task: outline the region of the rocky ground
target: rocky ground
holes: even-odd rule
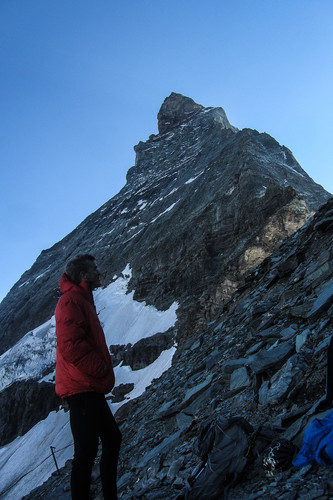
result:
[[[115,413],[124,437],[119,466],[119,499],[176,499],[200,460],[193,451],[193,444],[201,427],[212,415],[237,416],[245,417],[255,429],[262,425],[281,437],[287,437],[300,447],[304,430],[314,417],[321,417],[326,414],[315,414],[314,408],[325,393],[326,350],[333,332],[332,314],[333,308],[333,250],[332,243],[333,221],[333,201],[331,200],[317,213],[315,217],[293,236],[284,241],[277,250],[258,267],[244,276],[242,284],[229,302],[220,310],[203,331],[187,340],[175,356],[173,366],[159,379],[154,381],[141,397],[124,405]],[[229,500],[255,499],[304,500],[333,498],[333,470],[315,464],[301,469],[292,467],[271,477],[266,477],[260,456],[246,466],[241,482],[230,489],[227,496]],[[70,462],[59,475],[55,474],[50,480],[25,498],[46,500],[70,498],[69,487]],[[97,465],[92,486],[94,499],[102,498]]]

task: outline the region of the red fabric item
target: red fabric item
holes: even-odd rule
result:
[[[57,345],[56,356],[55,389],[58,395],[63,398],[82,392],[96,392],[105,394],[111,391],[114,386],[115,380],[110,354],[105,339],[104,333],[98,318],[95,308],[92,295],[86,282],[81,282],[78,286],[70,281],[65,273],[60,280],[60,289],[63,294],[59,300],[55,312]]]

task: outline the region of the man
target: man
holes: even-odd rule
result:
[[[102,450],[100,469],[104,499],[113,500],[117,498],[116,479],[118,457],[121,441],[121,435],[104,395],[114,387],[115,379],[110,355],[94,304],[92,291],[100,285],[100,275],[92,255],[79,255],[69,262],[60,282],[60,289],[63,294],[58,303],[55,311],[57,343],[55,385],[57,394],[68,402],[70,410],[70,423],[74,441],[74,457],[72,465],[71,488],[73,500],[85,500],[90,498],[90,489],[91,473],[98,448],[98,439],[101,438]]]

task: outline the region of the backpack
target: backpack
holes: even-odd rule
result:
[[[181,498],[186,500],[223,499],[228,489],[235,484],[243,471],[248,461],[249,441],[250,436],[253,432],[253,428],[243,417],[236,417],[226,418],[219,414],[214,417],[199,430],[199,434],[193,446],[193,450],[202,460],[201,465],[188,480],[186,488]]]

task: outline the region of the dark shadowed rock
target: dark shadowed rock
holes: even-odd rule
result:
[[[254,356],[253,360],[249,364],[252,371],[257,374],[261,373],[271,368],[275,367],[275,369],[284,361],[287,359],[294,350],[293,344],[288,342],[284,342],[273,349],[267,350],[262,350]]]
[[[123,361],[125,365],[129,365],[134,370],[138,370],[144,368],[154,362],[164,350],[169,349],[174,343],[174,335],[173,331],[162,333],[158,333],[150,337],[144,338],[126,350],[123,355]]]
[[[36,381],[23,381],[14,383],[0,393],[0,447],[10,442],[19,435],[23,435],[41,420],[47,417],[50,411],[57,410],[61,402],[60,398],[55,394],[54,384],[45,382],[39,383]]]
[[[275,405],[280,403],[285,399],[290,396],[292,390],[300,384],[303,385],[304,381],[304,375],[308,366],[306,360],[297,353],[289,358],[285,365],[271,378],[269,382],[264,382],[261,386],[259,393],[259,405]]]
[[[194,114],[203,108],[203,106],[197,104],[192,99],[173,92],[170,96],[165,99],[157,115],[158,121],[158,129],[160,134],[167,132],[176,126],[178,126],[185,122]]]
[[[171,329],[166,332],[160,332],[149,337],[141,339],[133,345],[130,344],[126,345],[111,345],[110,348],[114,365],[116,367],[121,361],[125,365],[130,366],[132,370],[138,370],[144,368],[154,362],[164,350],[169,349],[174,344],[175,336],[173,329]]]
[[[328,309],[332,305],[333,301],[333,279],[326,284],[320,292],[318,297],[315,301],[308,315],[308,319],[312,322],[319,316],[321,312]]]
[[[128,383],[124,384],[121,384],[115,387],[112,392],[111,402],[113,403],[117,403],[122,401],[125,399],[125,395],[132,391],[134,388],[134,384],[132,383]]]

